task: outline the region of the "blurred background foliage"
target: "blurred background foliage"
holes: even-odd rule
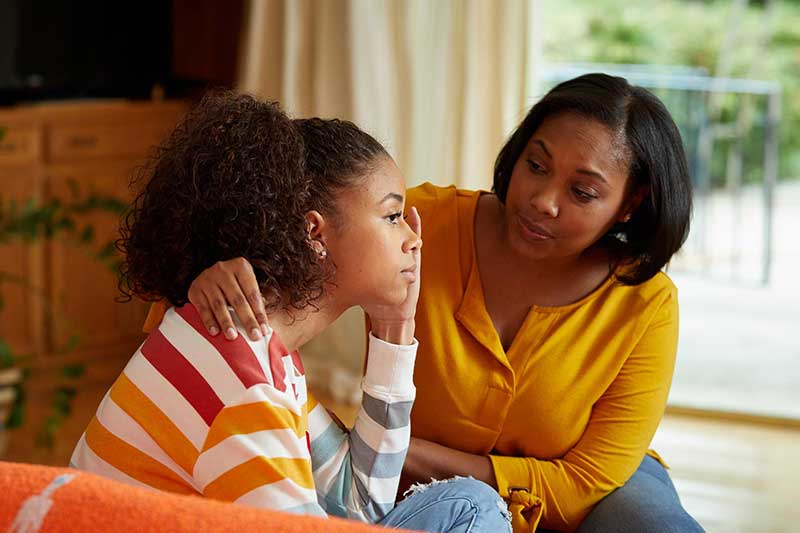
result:
[[[541,0],[542,16],[542,52],[545,63],[610,63],[656,65],[677,65],[704,68],[711,75],[723,74],[727,77],[777,81],[782,87],[782,109],[779,136],[779,176],[781,180],[800,179],[800,3],[796,0],[771,0],[759,2],[738,2],[734,0],[676,0],[662,1],[646,0],[632,3],[628,0]],[[757,128],[747,141],[744,151],[750,163],[744,171],[745,181],[752,182],[760,179],[762,132]],[[733,120],[742,103],[740,97],[728,96],[720,100],[720,120]],[[724,150],[717,150],[712,163],[712,183],[719,185],[724,181],[725,165]],[[756,115],[764,116],[765,101],[754,103]]]

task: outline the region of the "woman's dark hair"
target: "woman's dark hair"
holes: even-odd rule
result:
[[[588,74],[559,84],[534,105],[501,150],[495,163],[493,190],[504,204],[513,169],[529,140],[547,118],[558,114],[574,113],[603,124],[625,141],[629,164],[629,192],[641,186],[647,187],[648,193],[628,222],[615,225],[600,241],[609,251],[616,267],[618,281],[631,286],[648,280],[664,267],[685,241],[689,230],[692,205],[691,181],[680,134],[668,111],[658,98],[643,88],[631,85],[623,78],[600,74]]]
[[[276,103],[259,102],[252,97],[225,91],[207,94],[158,148],[139,178],[146,183],[123,220],[118,247],[125,255],[121,270],[120,289],[128,299],[133,295],[149,300],[165,298],[174,305],[185,305],[190,284],[202,271],[216,262],[242,256],[252,265],[269,309],[303,309],[319,298],[332,272],[318,257],[309,242],[305,214],[318,206],[318,191],[335,192],[356,180],[374,159],[376,141],[350,123],[312,119],[317,131],[310,133],[306,121],[289,119]],[[333,205],[335,198],[324,199]]]

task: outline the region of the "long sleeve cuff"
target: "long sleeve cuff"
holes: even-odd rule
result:
[[[413,373],[418,344],[416,338],[411,345],[395,345],[379,339],[370,333],[369,338],[367,367],[362,387],[366,391],[383,395],[402,397],[406,399],[413,398],[415,394],[415,388],[413,382]]]
[[[533,473],[530,468],[529,461],[524,458],[490,455],[489,458],[492,464],[497,484],[498,492],[503,498],[509,498],[512,491],[522,489],[530,493],[535,494],[535,487],[532,486]]]

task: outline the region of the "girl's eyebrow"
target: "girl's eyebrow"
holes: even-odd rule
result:
[[[389,193],[378,203],[381,204],[391,199],[395,200],[403,204],[404,198],[402,195],[395,193]]]

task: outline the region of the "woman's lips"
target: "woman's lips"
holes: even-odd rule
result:
[[[549,240],[554,238],[553,234],[541,225],[529,220],[522,215],[517,215],[517,219],[524,236],[530,240],[539,241]]]

